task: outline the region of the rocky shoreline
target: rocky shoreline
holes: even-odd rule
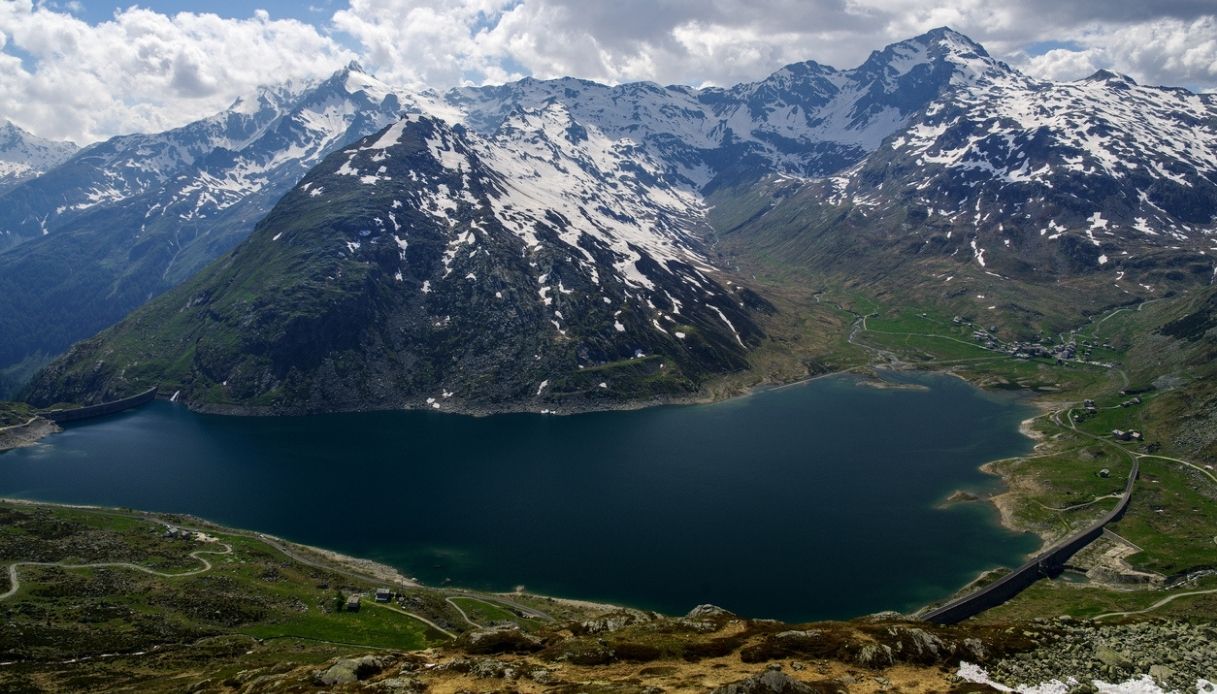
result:
[[[46,436],[61,431],[60,427],[55,423],[40,417],[35,417],[26,423],[0,428],[0,453],[11,449],[33,445]]]

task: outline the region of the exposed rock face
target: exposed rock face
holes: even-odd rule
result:
[[[826,691],[834,691],[837,687],[816,686],[796,680],[785,674],[780,669],[770,668],[764,672],[741,681],[723,686],[713,690],[712,694],[821,694]]]
[[[538,651],[542,646],[540,641],[522,632],[518,627],[510,626],[502,626],[475,630],[461,636],[461,643],[467,652],[475,654],[510,653],[524,653]]]
[[[366,679],[381,672],[389,660],[373,656],[364,656],[359,658],[343,659],[338,661],[326,669],[317,671],[315,679],[318,684],[325,686],[331,686],[352,683]]]
[[[694,607],[686,616],[687,618],[695,620],[709,618],[732,618],[736,616],[729,611],[717,606],[709,604],[704,604]]]
[[[1193,691],[1201,677],[1212,681],[1217,674],[1217,627],[1211,624],[1190,624],[1183,622],[1154,621],[1121,625],[1097,625],[1088,622],[1080,623],[1064,622],[1054,639],[1038,648],[995,663],[987,668],[993,680],[1010,685],[1031,684],[1073,678],[1082,682],[1097,680],[1108,682],[1123,682],[1142,676],[1149,676],[1166,691]]]
[[[632,625],[653,621],[657,618],[656,614],[635,610],[624,610],[606,614],[591,620],[587,620],[579,624],[579,632],[587,634],[598,634],[615,632]]]

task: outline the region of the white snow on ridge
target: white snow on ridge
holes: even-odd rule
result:
[[[1175,90],[1098,80],[1065,83],[1039,82],[1014,73],[1001,79],[960,86],[951,102],[963,110],[936,117],[932,113],[911,128],[906,140],[893,141],[893,148],[909,147],[916,154],[928,153],[926,163],[975,168],[987,161],[994,175],[1017,181],[1020,168],[1025,180],[1045,181],[1052,170],[1042,168],[1047,162],[1019,161],[1014,152],[1023,145],[1019,138],[1033,133],[1042,140],[1047,138],[1077,153],[1067,165],[1074,172],[1123,178],[1136,169],[1187,186],[1183,173],[1217,174],[1217,129],[1204,124],[1213,118],[1213,109],[1195,95]],[[988,130],[977,129],[966,143],[948,148],[938,140],[957,120],[988,124]],[[997,137],[1006,142],[995,150],[1006,155],[998,164],[989,160]],[[1171,162],[1169,169],[1154,159],[1156,153]]]
[[[662,170],[628,139],[615,140],[593,127],[584,128],[577,138],[569,134],[580,127],[562,105],[552,104],[539,112],[517,114],[500,129],[500,134],[491,140],[470,138],[482,163],[497,174],[502,192],[489,200],[497,218],[531,247],[538,243],[534,228],[555,213],[570,223],[558,232],[561,239],[594,266],[595,258],[579,244],[585,234],[605,244],[619,259],[615,264],[617,271],[631,286],[653,288],[653,283],[636,267],[644,252],[662,264],[665,260],[678,260],[705,267],[705,261],[692,247],[687,228],[701,221],[705,213],[699,194],[664,183]],[[645,173],[653,182],[643,181],[637,173]]]
[[[38,176],[65,161],[80,149],[74,143],[49,140],[35,136],[6,121],[0,127],[0,186],[12,184]]]
[[[1010,686],[993,680],[986,670],[980,666],[965,661],[960,663],[957,676],[967,682],[986,685],[999,692],[1023,694],[1065,694],[1084,684],[1075,677],[1068,676],[1063,680],[1056,679],[1036,684],[1021,684]],[[1141,674],[1122,682],[1108,682],[1100,680],[1092,680],[1089,684],[1102,694],[1168,694],[1149,675]],[[1196,681],[1194,691],[1206,693],[1217,692],[1217,683],[1201,678]]]

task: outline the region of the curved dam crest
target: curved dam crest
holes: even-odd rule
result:
[[[907,611],[952,594],[986,568],[1017,566],[1039,543],[1034,537],[1000,528],[995,510],[983,502],[939,506],[954,489],[990,490],[999,483],[977,469],[984,462],[1029,451],[1032,443],[1017,431],[1030,410],[1010,396],[986,394],[951,376],[902,374],[896,377],[921,389],[860,388],[853,377],[836,376],[714,404],[556,417],[516,414],[477,418],[428,412],[399,412],[272,418],[203,416],[166,402],[66,427],[40,445],[0,454],[0,495],[185,513],[389,563],[424,582],[502,591],[524,584],[530,591],[680,613],[699,603],[713,602],[741,614],[794,621],[848,617],[888,609]]]

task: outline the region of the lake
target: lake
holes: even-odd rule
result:
[[[0,454],[0,496],[186,513],[390,564],[428,584],[506,591],[523,584],[529,591],[679,613],[711,602],[743,615],[795,621],[849,617],[889,609],[905,611],[949,595],[987,568],[1016,565],[1039,544],[1035,537],[1002,529],[990,504],[940,505],[953,489],[991,490],[999,483],[976,468],[988,460],[1025,453],[1032,445],[1016,428],[1031,411],[1013,396],[984,393],[951,376],[899,374],[891,377],[923,389],[879,389],[860,386],[854,377],[835,376],[713,404],[562,416],[515,414],[479,418],[430,412],[397,412],[274,418],[209,417],[163,401],[124,414],[73,424],[34,447]]]

